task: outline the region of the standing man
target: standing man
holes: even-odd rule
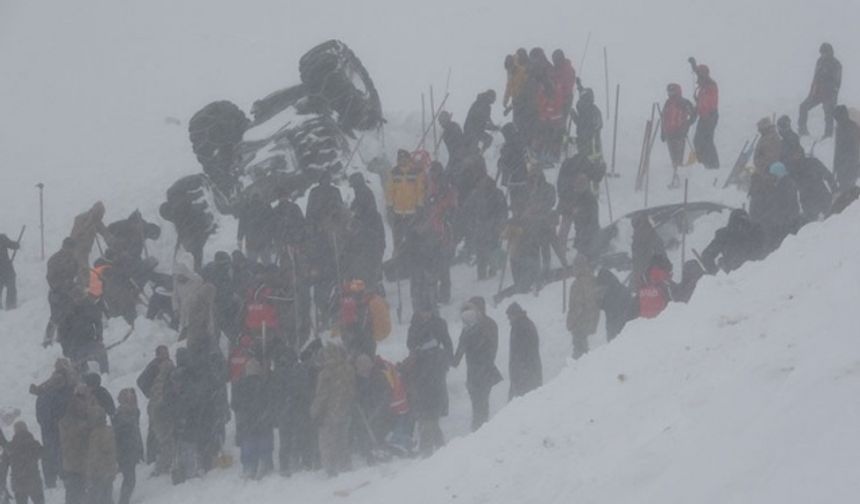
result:
[[[690,101],[683,97],[681,85],[672,83],[667,86],[668,97],[663,107],[662,118],[661,139],[667,144],[674,172],[677,177],[677,169],[683,165],[687,137],[690,126],[696,121],[696,108]],[[677,180],[673,179],[673,188]]]
[[[489,402],[491,389],[503,379],[495,363],[498,346],[498,326],[486,313],[485,301],[482,297],[477,296],[470,299],[463,307],[461,311],[461,317],[464,327],[459,340],[453,363],[454,367],[458,366],[461,360],[465,355],[467,370],[467,388],[472,404],[472,428],[473,432],[477,430],[488,421],[490,406]]]
[[[807,126],[807,119],[809,110],[821,104],[825,114],[825,131],[824,138],[831,137],[833,133],[833,125],[834,121],[833,112],[836,106],[842,77],[842,64],[835,58],[833,47],[828,43],[823,43],[819,50],[820,56],[816,64],[814,75],[809,94],[805,100],[801,103],[799,112],[798,127],[800,135],[810,135]]]
[[[837,125],[835,140],[834,159],[833,169],[838,185],[839,191],[843,191],[855,185],[858,177],[858,170],[860,170],[860,126],[849,117],[848,110],[843,104],[835,108],[833,115]]]
[[[479,94],[469,110],[464,125],[465,144],[471,149],[476,147],[482,152],[486,150],[492,144],[493,138],[487,131],[498,131],[499,127],[492,122],[491,115],[491,108],[496,100],[496,94],[494,90],[488,90]]]
[[[718,169],[720,164],[714,141],[714,135],[718,120],[718,103],[719,93],[717,83],[711,78],[708,66],[697,64],[696,59],[691,56],[688,60],[697,78],[697,88],[695,94],[696,111],[698,115],[698,122],[693,142],[698,159],[707,169]]]
[[[424,207],[426,180],[425,174],[413,163],[412,158],[408,152],[401,149],[397,155],[397,165],[392,171],[386,190],[386,197],[394,244],[395,257],[403,244],[403,240],[408,230],[416,224],[418,215]]]
[[[9,256],[8,250],[18,250],[21,243],[11,240],[6,234],[0,234],[0,295],[5,287],[6,291],[6,298],[5,309],[10,310],[15,309],[17,304],[16,276],[13,264]]]

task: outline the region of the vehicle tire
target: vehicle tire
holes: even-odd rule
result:
[[[230,101],[218,101],[209,104],[195,114],[189,122],[189,135],[195,155],[212,182],[224,195],[232,196],[238,187],[238,175],[234,169],[236,153],[236,149],[250,123],[243,111]]]
[[[315,101],[322,114],[325,108],[336,113],[340,127],[347,131],[356,130],[370,130],[379,127],[383,122],[381,105],[378,93],[368,72],[361,62],[345,44],[337,40],[330,40],[319,45],[307,52],[300,60],[299,67],[302,82],[306,88],[311,99]]]

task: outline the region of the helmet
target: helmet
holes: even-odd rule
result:
[[[682,94],[682,89],[680,85],[676,83],[671,83],[667,85],[667,93],[671,96],[681,96]]]
[[[707,65],[701,64],[696,67],[696,72],[701,75],[705,76],[709,76],[710,72],[709,68]]]

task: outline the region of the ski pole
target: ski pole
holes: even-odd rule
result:
[[[44,222],[44,215],[43,194],[44,184],[40,182],[36,186],[39,191],[40,220],[41,247],[41,258],[44,262],[45,258],[45,245]]]
[[[22,239],[24,233],[26,229],[26,225],[23,225],[21,229],[17,238],[16,243],[19,247],[13,251],[10,261],[10,263],[14,263],[18,250],[20,250],[20,243]]]

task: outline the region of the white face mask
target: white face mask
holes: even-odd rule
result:
[[[478,320],[478,314],[475,310],[471,309],[466,309],[461,312],[461,319],[465,325],[470,327],[476,324]]]

